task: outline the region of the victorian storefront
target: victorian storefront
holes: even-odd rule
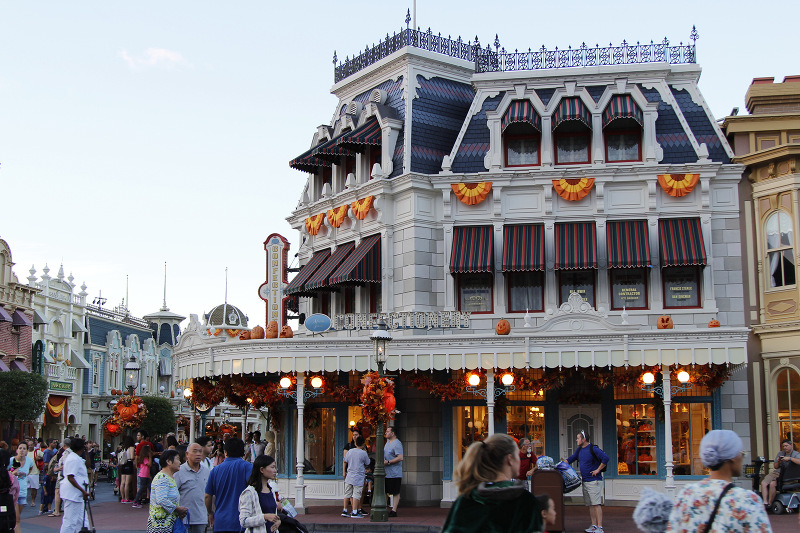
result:
[[[336,68],[333,92],[340,100],[330,124],[317,128],[310,147],[289,165],[308,174],[300,204],[287,219],[302,235],[299,273],[291,280],[275,274],[262,286],[284,288],[280,296],[261,294],[280,326],[285,306],[306,320],[289,338],[247,339],[211,334],[194,319],[175,350],[178,379],[207,402],[247,403],[267,410],[277,436],[281,487],[303,507],[318,500],[341,500],[342,451],[352,425],[361,426],[360,390],[363,374],[375,368],[369,334],[381,318],[391,333],[386,368],[395,378],[397,432],[405,447],[403,501],[416,505],[448,505],[457,497],[451,474],[469,444],[497,431],[533,440],[536,453],[559,459],[572,453],[576,433],[583,428],[612,458],[605,485],[606,500],[636,500],[643,486],[669,491],[705,473],[699,460],[699,440],[711,428],[735,429],[748,443],[749,421],[732,407],[732,397],[749,394],[746,373],[748,329],[743,326],[740,242],[715,241],[713,229],[739,229],[738,189],[743,167],[730,163],[731,152],[699,90],[694,44],[580,48],[565,59],[557,52],[512,53],[408,29]],[[282,261],[266,242],[268,269]]]

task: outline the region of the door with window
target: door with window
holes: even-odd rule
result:
[[[582,406],[560,406],[559,415],[559,432],[560,436],[559,443],[560,459],[566,460],[576,449],[576,435],[583,430],[589,437],[593,445],[601,442],[602,428],[601,408],[599,404]],[[579,497],[582,493],[580,487],[567,495]],[[580,474],[577,462],[570,465]]]

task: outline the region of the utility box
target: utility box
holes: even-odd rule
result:
[[[563,478],[561,474],[558,470],[537,470],[533,474],[531,483],[532,493],[536,496],[546,494],[553,500],[555,509],[557,514],[555,524],[545,526],[545,530],[549,532],[565,531],[564,522],[564,512],[565,508],[563,492]]]

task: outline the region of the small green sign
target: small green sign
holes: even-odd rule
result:
[[[69,382],[57,381],[49,381],[49,390],[53,391],[64,392],[73,392],[73,384]]]

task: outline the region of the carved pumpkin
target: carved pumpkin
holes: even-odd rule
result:
[[[286,325],[281,328],[279,336],[281,338],[292,338],[293,336],[293,331],[290,326]]]
[[[137,404],[133,404],[129,405],[123,405],[118,407],[118,411],[120,416],[123,420],[128,420],[135,416],[139,409]]]
[[[708,326],[710,328],[716,328],[721,326],[720,322],[716,319],[713,319],[709,321]]]
[[[170,396],[171,398],[175,398],[175,391],[171,391]]]
[[[265,330],[261,326],[257,325],[250,332],[250,338],[253,339],[261,339],[265,338]]]
[[[671,317],[667,315],[663,315],[658,317],[657,322],[657,329],[673,329],[673,321]]]
[[[278,337],[279,330],[278,325],[276,321],[272,321],[268,323],[266,330],[264,338],[269,339],[273,339]]]
[[[393,393],[386,393],[383,398],[385,407],[388,413],[392,413],[396,406],[396,399]]]
[[[251,332],[249,331],[245,331],[241,333],[239,337],[240,340],[250,340],[251,338]]]
[[[112,422],[110,422],[106,424],[106,428],[110,434],[115,435],[117,434],[120,428],[121,427],[117,424]]]
[[[510,332],[510,323],[504,318],[499,320],[496,326],[496,333],[499,335],[508,335]]]

